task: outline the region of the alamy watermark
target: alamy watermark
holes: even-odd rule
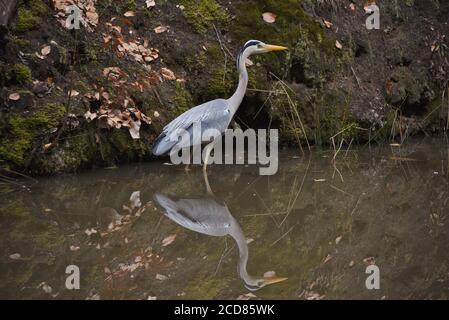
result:
[[[83,21],[81,13],[81,10],[77,5],[73,4],[74,5],[67,6],[65,10],[66,14],[68,15],[65,24],[67,29],[71,30],[74,29],[78,30],[80,29],[80,25]]]
[[[190,130],[186,130],[179,128],[172,133],[169,138],[171,142],[176,142],[170,153],[170,159],[173,164],[211,164],[258,164],[263,166],[259,168],[259,175],[274,175],[278,170],[278,129],[272,129],[268,130],[264,129],[248,129],[244,131],[240,129],[227,129],[223,135],[218,129],[210,128],[202,129],[201,122],[195,122]],[[207,145],[201,148],[202,143]],[[191,144],[194,148],[190,148]]]
[[[378,6],[374,4],[373,4],[366,7],[365,8],[366,13],[369,14],[365,22],[365,25],[368,30],[370,30],[374,29],[379,30],[380,28],[380,10]]]
[[[380,288],[380,270],[378,266],[374,265],[368,265],[365,271],[366,274],[370,274],[367,278],[365,282],[365,285],[368,290],[372,290],[374,289],[379,290]]]

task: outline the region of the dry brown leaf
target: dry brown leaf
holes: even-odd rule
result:
[[[162,68],[161,71],[161,75],[167,80],[176,80],[176,76],[175,76],[174,72],[167,68]]]
[[[155,0],[146,0],[146,7],[149,8],[154,7],[156,5]]]
[[[172,235],[171,235],[163,239],[162,244],[163,247],[167,246],[174,242],[174,241],[176,238],[176,234]]]
[[[158,34],[161,33],[166,32],[168,29],[168,27],[164,26],[159,26],[155,28],[154,27],[154,32]]]
[[[336,40],[335,44],[336,48],[337,48],[341,50],[343,47],[341,43],[337,40]]]
[[[75,97],[79,95],[79,92],[75,90],[72,90],[68,92],[68,95],[71,97]]]
[[[41,50],[41,54],[44,56],[46,56],[50,54],[51,50],[51,46],[47,45],[48,46],[44,46]]]
[[[13,93],[9,95],[9,99],[13,101],[17,101],[20,100],[21,97],[19,93]]]
[[[140,133],[141,121],[139,120],[137,121],[135,121],[131,122],[131,126],[129,129],[130,134],[133,139],[140,139]]]
[[[334,24],[329,21],[325,19],[323,19],[323,22],[327,29],[328,27],[328,29],[331,28],[333,26],[333,25]]]
[[[12,254],[8,257],[13,260],[17,260],[21,258],[21,255],[19,253],[16,253]]]
[[[277,15],[273,13],[269,12],[266,12],[262,14],[262,17],[265,22],[270,23],[274,23],[276,21]]]

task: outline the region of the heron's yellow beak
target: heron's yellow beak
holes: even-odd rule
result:
[[[285,277],[280,277],[274,276],[272,277],[265,277],[263,278],[263,282],[267,285],[268,285],[281,282],[286,280],[289,278]]]
[[[286,47],[274,45],[266,44],[263,46],[265,47],[263,48],[267,50],[267,52],[274,51],[279,51],[288,50],[288,48]]]

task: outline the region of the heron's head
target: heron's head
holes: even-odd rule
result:
[[[245,286],[248,290],[252,291],[256,291],[266,286],[284,281],[288,279],[287,277],[270,276],[268,277],[256,278],[250,279],[252,280],[246,279],[245,284]]]
[[[246,42],[242,49],[241,50],[241,54],[242,54],[246,57],[248,57],[252,55],[265,53],[273,51],[279,51],[288,50],[288,48],[286,47],[275,45],[266,44],[258,40],[251,40],[247,42]]]

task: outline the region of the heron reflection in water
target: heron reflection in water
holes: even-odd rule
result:
[[[153,198],[158,205],[163,208],[165,215],[170,219],[180,225],[190,230],[207,235],[223,237],[229,235],[236,241],[239,251],[238,272],[240,277],[244,282],[248,290],[255,291],[260,289],[268,285],[280,282],[288,278],[275,276],[265,277],[254,277],[248,273],[247,268],[249,253],[247,241],[240,226],[234,217],[233,217],[224,201],[217,198],[210,192],[210,188],[207,180],[205,180],[208,192],[207,196],[195,198],[191,197],[184,198],[171,195],[165,195],[158,193],[154,194]]]

